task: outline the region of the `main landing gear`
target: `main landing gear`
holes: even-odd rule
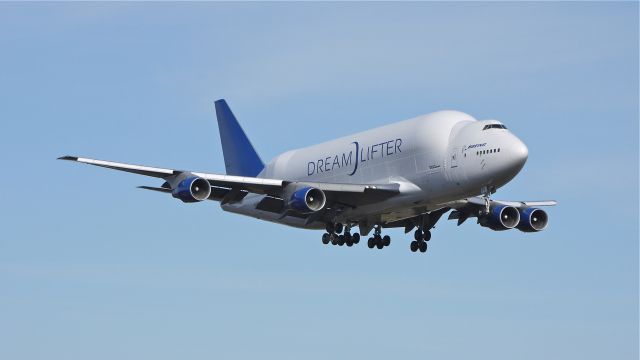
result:
[[[326,226],[326,230],[327,232],[323,234],[322,239],[323,244],[329,244],[341,246],[346,245],[349,247],[359,243],[360,239],[360,234],[358,233],[351,234],[351,229],[350,225],[344,226],[340,223],[332,224],[334,223],[328,223]]]
[[[351,235],[351,225],[344,225],[340,223],[328,223],[326,226],[326,231],[322,236],[322,240],[323,244],[328,244],[351,247],[355,244],[358,244],[360,240],[360,234],[356,232]],[[418,228],[414,233],[414,241],[410,242],[410,251],[425,253],[428,247],[427,243],[431,238],[431,232],[422,228]],[[382,226],[378,224],[374,228],[374,232],[373,236],[369,237],[367,243],[368,248],[373,249],[373,248],[382,249],[390,245],[391,239],[389,235],[381,236]]]
[[[413,252],[419,251],[423,253],[427,251],[427,242],[431,239],[431,235],[430,231],[424,231],[421,229],[417,229],[414,234],[414,238],[415,240],[411,242],[410,246],[410,250]]]
[[[367,244],[370,249],[377,247],[378,249],[382,249],[382,248],[390,245],[391,238],[387,235],[383,236],[381,236],[381,226],[377,224],[374,230],[374,236],[369,238]]]

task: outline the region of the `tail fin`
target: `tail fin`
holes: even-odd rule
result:
[[[215,106],[222,147],[226,170],[227,175],[249,176],[256,177],[264,168],[264,164],[258,155],[224,99],[215,101]]]

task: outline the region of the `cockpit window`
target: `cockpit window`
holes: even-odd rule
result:
[[[483,130],[491,129],[492,128],[503,129],[507,129],[505,125],[501,124],[489,124],[484,126]]]

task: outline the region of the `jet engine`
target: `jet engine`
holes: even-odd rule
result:
[[[211,192],[211,187],[208,181],[202,178],[193,176],[182,179],[172,191],[172,196],[186,203],[199,202],[207,199]]]
[[[520,220],[517,227],[520,231],[527,232],[534,232],[541,231],[545,229],[548,223],[548,216],[546,212],[540,209],[536,208],[525,208],[520,211]]]
[[[326,201],[326,197],[323,191],[319,189],[311,187],[301,187],[293,191],[289,197],[287,205],[290,208],[303,213],[309,213],[318,211],[324,208]]]
[[[497,231],[512,229],[518,225],[520,220],[520,216],[519,211],[515,207],[503,205],[497,205],[490,208],[489,213],[480,217],[479,220],[480,225],[491,229]]]

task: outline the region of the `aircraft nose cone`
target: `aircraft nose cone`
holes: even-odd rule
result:
[[[512,154],[514,163],[519,167],[523,167],[528,158],[528,149],[526,145],[521,141],[517,140],[515,144],[513,145]]]
[[[520,172],[528,158],[528,148],[522,141],[514,136],[509,136],[503,144],[501,155],[502,161],[500,161],[500,166],[496,167],[497,172],[496,174],[500,180],[496,182],[503,184],[509,181],[513,178]]]

